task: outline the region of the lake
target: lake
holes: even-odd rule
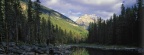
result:
[[[122,51],[118,50],[120,51],[116,50],[118,51],[114,50],[103,50],[91,48],[87,48],[77,47],[72,47],[71,49],[72,53],[69,55],[141,55],[143,54],[136,52],[138,51]]]

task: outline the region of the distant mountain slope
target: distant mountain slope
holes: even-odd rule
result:
[[[81,38],[86,38],[87,34],[87,30],[84,29],[78,25],[76,24],[78,23],[76,23],[72,20],[58,12],[54,10],[53,10],[41,5],[41,10],[40,11],[42,12],[41,17],[43,17],[47,20],[48,19],[50,19],[53,24],[53,25],[57,25],[63,29],[64,30],[69,31],[73,31],[71,32],[78,34],[76,35],[81,35]],[[27,4],[26,3],[27,0],[22,0],[23,2],[22,1],[23,5],[21,6],[28,6],[23,4]]]
[[[48,8],[42,5],[41,6],[41,10],[40,11],[45,14],[47,14],[51,16],[56,16],[66,20],[66,21],[71,22],[76,24],[74,21],[67,17],[56,11]],[[29,1],[27,0],[21,0],[26,3]]]
[[[82,16],[77,19],[76,22],[77,24],[85,28],[86,30],[87,28],[88,27],[90,22],[96,22],[97,18],[97,16],[93,14],[94,15],[90,15],[86,14]]]
[[[49,15],[54,16],[56,16],[66,20],[66,21],[71,22],[76,24],[74,21],[67,17],[56,11],[48,8],[44,6],[41,6],[42,10],[41,8],[41,12],[42,12]]]

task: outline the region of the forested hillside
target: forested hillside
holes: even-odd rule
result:
[[[140,24],[142,13],[141,13],[142,11],[141,2],[138,0],[139,2],[131,7],[125,7],[124,4],[122,4],[121,9],[121,14],[119,15],[113,14],[113,15],[110,19],[104,20],[100,18],[97,23],[90,23],[89,30],[88,28],[89,33],[87,41],[89,43],[101,44],[106,45],[116,45],[131,46],[137,46],[137,47],[141,46],[141,41],[140,30],[141,32],[140,28]]]
[[[45,44],[52,43],[50,44],[58,43],[56,44],[73,43],[77,43],[81,41],[84,41],[86,37],[87,31],[78,26],[77,24],[65,16],[51,9],[45,7],[41,5],[39,0],[37,0],[33,2],[30,0],[0,0],[0,42],[16,42],[17,44],[21,43],[38,44]]]

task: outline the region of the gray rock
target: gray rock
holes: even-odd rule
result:
[[[22,54],[20,55],[35,55],[35,52],[26,52]]]
[[[2,46],[5,46],[5,48],[7,44],[5,42],[1,42]]]
[[[43,54],[44,52],[42,50],[38,49],[34,51],[36,52],[34,53]]]
[[[16,43],[14,42],[9,42],[9,46],[11,47],[16,46]],[[5,42],[1,42],[2,46],[6,47],[7,45],[7,43]]]
[[[1,47],[0,49],[0,54],[3,54],[4,52],[4,51]]]
[[[38,48],[38,46],[34,45],[30,47],[33,49],[31,50],[37,50]]]
[[[14,42],[9,42],[9,46],[11,47],[16,46],[16,43]]]
[[[30,47],[32,48],[31,51],[32,52],[38,52],[38,47],[34,45]]]
[[[21,54],[24,52],[24,51],[18,48],[10,47],[8,48],[10,49],[8,49],[10,53]]]
[[[66,49],[64,53],[68,54],[72,53],[71,52],[67,50]]]
[[[39,50],[40,50],[45,53],[47,52],[45,51],[49,51],[45,48],[39,48]]]
[[[21,49],[27,52],[29,52],[33,49],[29,46],[24,45],[20,46],[20,48]]]

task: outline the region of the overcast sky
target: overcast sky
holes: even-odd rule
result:
[[[40,0],[42,5],[43,5],[54,10],[59,12],[66,16],[75,21],[79,17],[85,14],[95,14],[97,16],[102,17],[102,19],[108,19],[111,15],[112,17],[113,13],[120,14],[121,3],[122,4],[123,2],[126,7],[127,7],[131,6],[136,3],[136,0]]]

